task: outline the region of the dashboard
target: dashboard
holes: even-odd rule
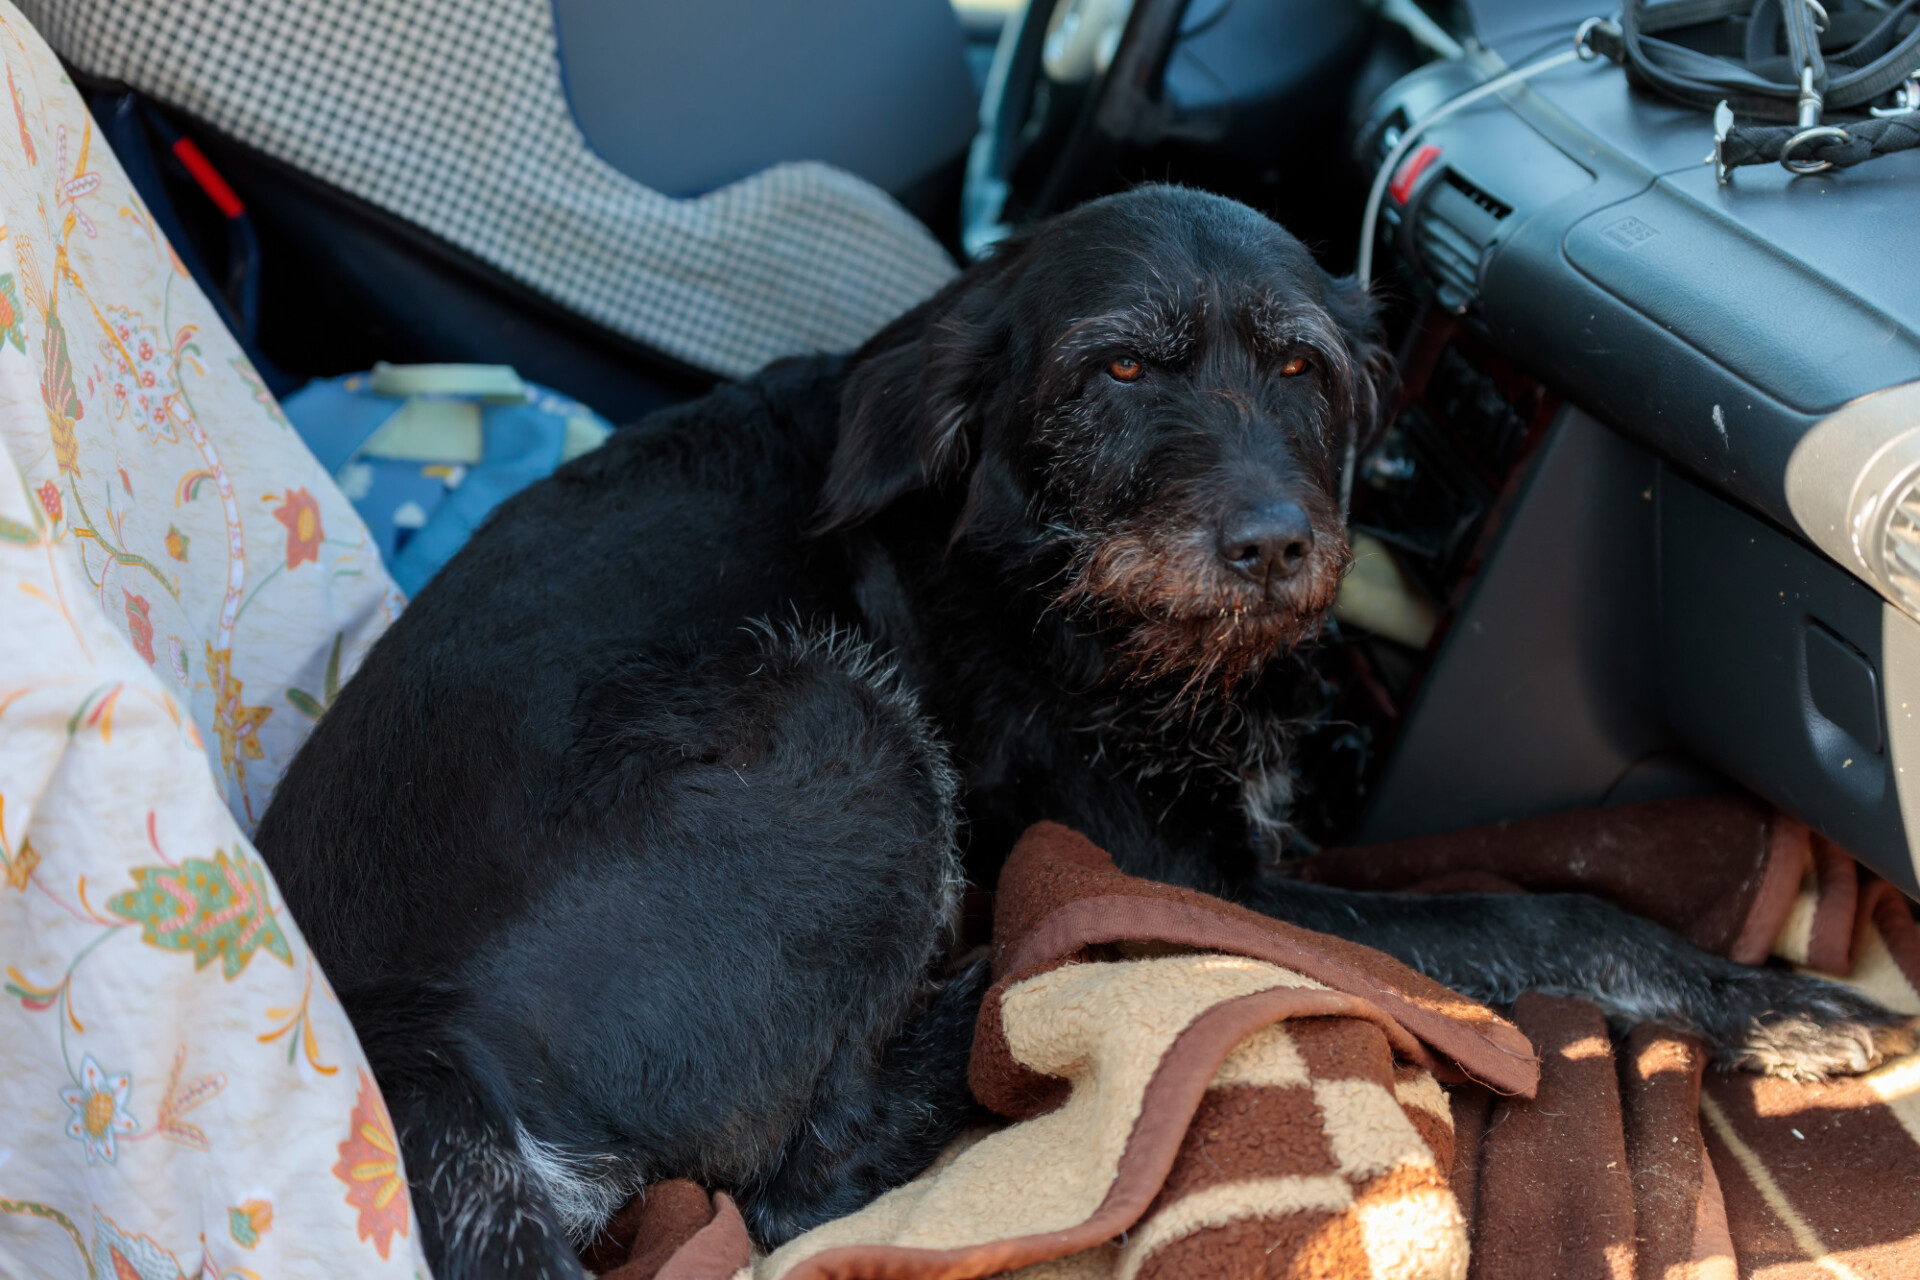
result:
[[[1446,570],[1431,591],[1457,593],[1420,668],[1358,823],[1361,839],[1386,839],[1555,808],[1743,785],[1838,842],[1912,896],[1920,889],[1920,209],[1920,150],[1891,155],[1843,172],[1796,177],[1775,166],[1744,168],[1716,182],[1710,117],[1636,92],[1613,63],[1569,63],[1432,126],[1394,176],[1383,211],[1381,253],[1396,266],[1390,287],[1416,294],[1427,310],[1408,362],[1414,411],[1452,361],[1499,385],[1522,430],[1497,497],[1481,504],[1470,557]],[[1410,121],[1510,65],[1566,46],[1592,7],[1554,0],[1469,0],[1461,7],[1484,51],[1468,61],[1431,63],[1396,82],[1366,109],[1357,135],[1362,163],[1376,168]],[[1355,513],[1419,571],[1419,499],[1413,465],[1373,465]],[[1425,449],[1429,491],[1470,451],[1456,439],[1448,461]]]

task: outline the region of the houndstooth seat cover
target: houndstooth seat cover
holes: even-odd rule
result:
[[[24,12],[61,56],[87,74],[120,81],[419,226],[607,328],[703,369],[739,377],[784,354],[851,348],[949,279],[955,268],[931,234],[883,191],[844,171],[814,162],[782,164],[696,198],[672,199],[626,178],[590,150],[569,113],[548,0],[20,0]]]

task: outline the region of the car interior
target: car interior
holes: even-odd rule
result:
[[[1030,222],[1146,181],[1186,184],[1251,204],[1298,235],[1331,273],[1360,273],[1382,305],[1400,376],[1385,430],[1353,470],[1349,523],[1358,563],[1320,640],[1318,713],[1301,734],[1291,857],[1595,807],[1744,790],[1805,824],[1920,901],[1920,201],[1920,147],[1843,168],[1718,164],[1726,124],[1639,84],[1604,47],[1619,18],[1588,0],[854,0],[825,5],[713,0],[551,0],[566,109],[586,146],[612,176],[688,203],[784,163],[822,161],[888,194],[960,265]],[[150,83],[47,0],[20,6],[44,31],[156,222],[275,395],[384,364],[504,365],[621,425],[700,395],[738,371],[660,348]],[[1920,69],[1896,87],[1920,110]]]
[[[1743,786],[1803,818],[1913,894],[1920,780],[1902,767],[1920,748],[1907,708],[1920,657],[1913,479],[1920,457],[1909,384],[1920,378],[1920,291],[1889,259],[1905,243],[1915,156],[1889,155],[1836,178],[1756,166],[1718,184],[1703,115],[1638,92],[1610,61],[1560,65],[1431,127],[1397,173],[1381,212],[1377,270],[1403,360],[1399,410],[1356,485],[1353,526],[1378,542],[1403,601],[1398,625],[1343,623],[1326,662],[1328,719],[1311,744],[1300,836],[1311,845],[1394,838],[1574,807]],[[1146,178],[1180,181],[1254,203],[1307,240],[1332,270],[1351,269],[1366,186],[1407,125],[1468,87],[1570,41],[1592,6],[1471,0],[1448,20],[1467,56],[1439,58],[1410,29],[1354,4],[1078,0],[949,10],[939,1],[794,8],[565,0],[555,13],[571,108],[592,147],[625,174],[674,196],[709,190],[779,159],[820,158],[891,191],[957,253],[982,253],[1004,229]],[[283,386],[384,361],[510,363],[620,422],[698,392],[713,376],[593,324],[398,218],[123,86],[94,82],[87,95],[121,157],[141,157],[150,203],[170,213],[205,280]],[[247,210],[228,220],[174,153],[181,138],[197,146]]]

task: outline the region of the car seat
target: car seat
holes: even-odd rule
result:
[[[945,0],[853,0],[829,6],[742,0],[440,0],[406,5],[367,0],[187,0],[131,7],[112,0],[24,0],[26,11],[82,80],[103,116],[129,91],[158,104],[256,223],[260,250],[259,347],[293,375],[337,374],[387,361],[506,364],[619,420],[790,353],[850,348],[943,283],[955,268],[935,236],[897,201],[955,192],[976,106],[961,29]],[[200,225],[218,239],[226,221],[202,202]]]

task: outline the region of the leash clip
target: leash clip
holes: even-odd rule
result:
[[[1731,170],[1725,162],[1725,145],[1734,122],[1734,117],[1728,102],[1723,99],[1716,106],[1713,117],[1714,129],[1714,147],[1710,159],[1714,166],[1717,185],[1726,185],[1730,182]]]
[[[1574,50],[1580,61],[1590,62],[1603,57],[1619,63],[1623,57],[1623,32],[1619,25],[1601,17],[1590,17],[1579,24],[1574,37]]]
[[[1820,120],[1824,103],[1823,96],[1815,86],[1813,68],[1805,65],[1801,72],[1798,106],[1798,131],[1781,146],[1779,161],[1790,173],[1807,176],[1832,168],[1831,162],[1820,160],[1795,160],[1792,153],[1802,145],[1823,138],[1830,138],[1845,142],[1851,141],[1850,136],[1841,128],[1820,126]],[[1809,7],[1818,8],[1812,0],[1808,0]]]
[[[1851,142],[1851,137],[1844,128],[1825,126],[1817,126],[1804,129],[1790,137],[1780,150],[1780,163],[1791,172],[1797,175],[1808,175],[1822,172],[1833,167],[1831,161],[1819,160],[1796,160],[1791,157],[1795,149],[1806,143],[1825,138],[1834,139],[1843,143]]]
[[[1869,107],[1871,116],[1882,118],[1907,114],[1920,108],[1920,74],[1916,74],[1901,83],[1892,90],[1893,105],[1889,107]]]
[[[1805,131],[1819,126],[1824,103],[1823,95],[1815,85],[1814,68],[1810,65],[1801,68],[1798,102],[1798,127]]]

